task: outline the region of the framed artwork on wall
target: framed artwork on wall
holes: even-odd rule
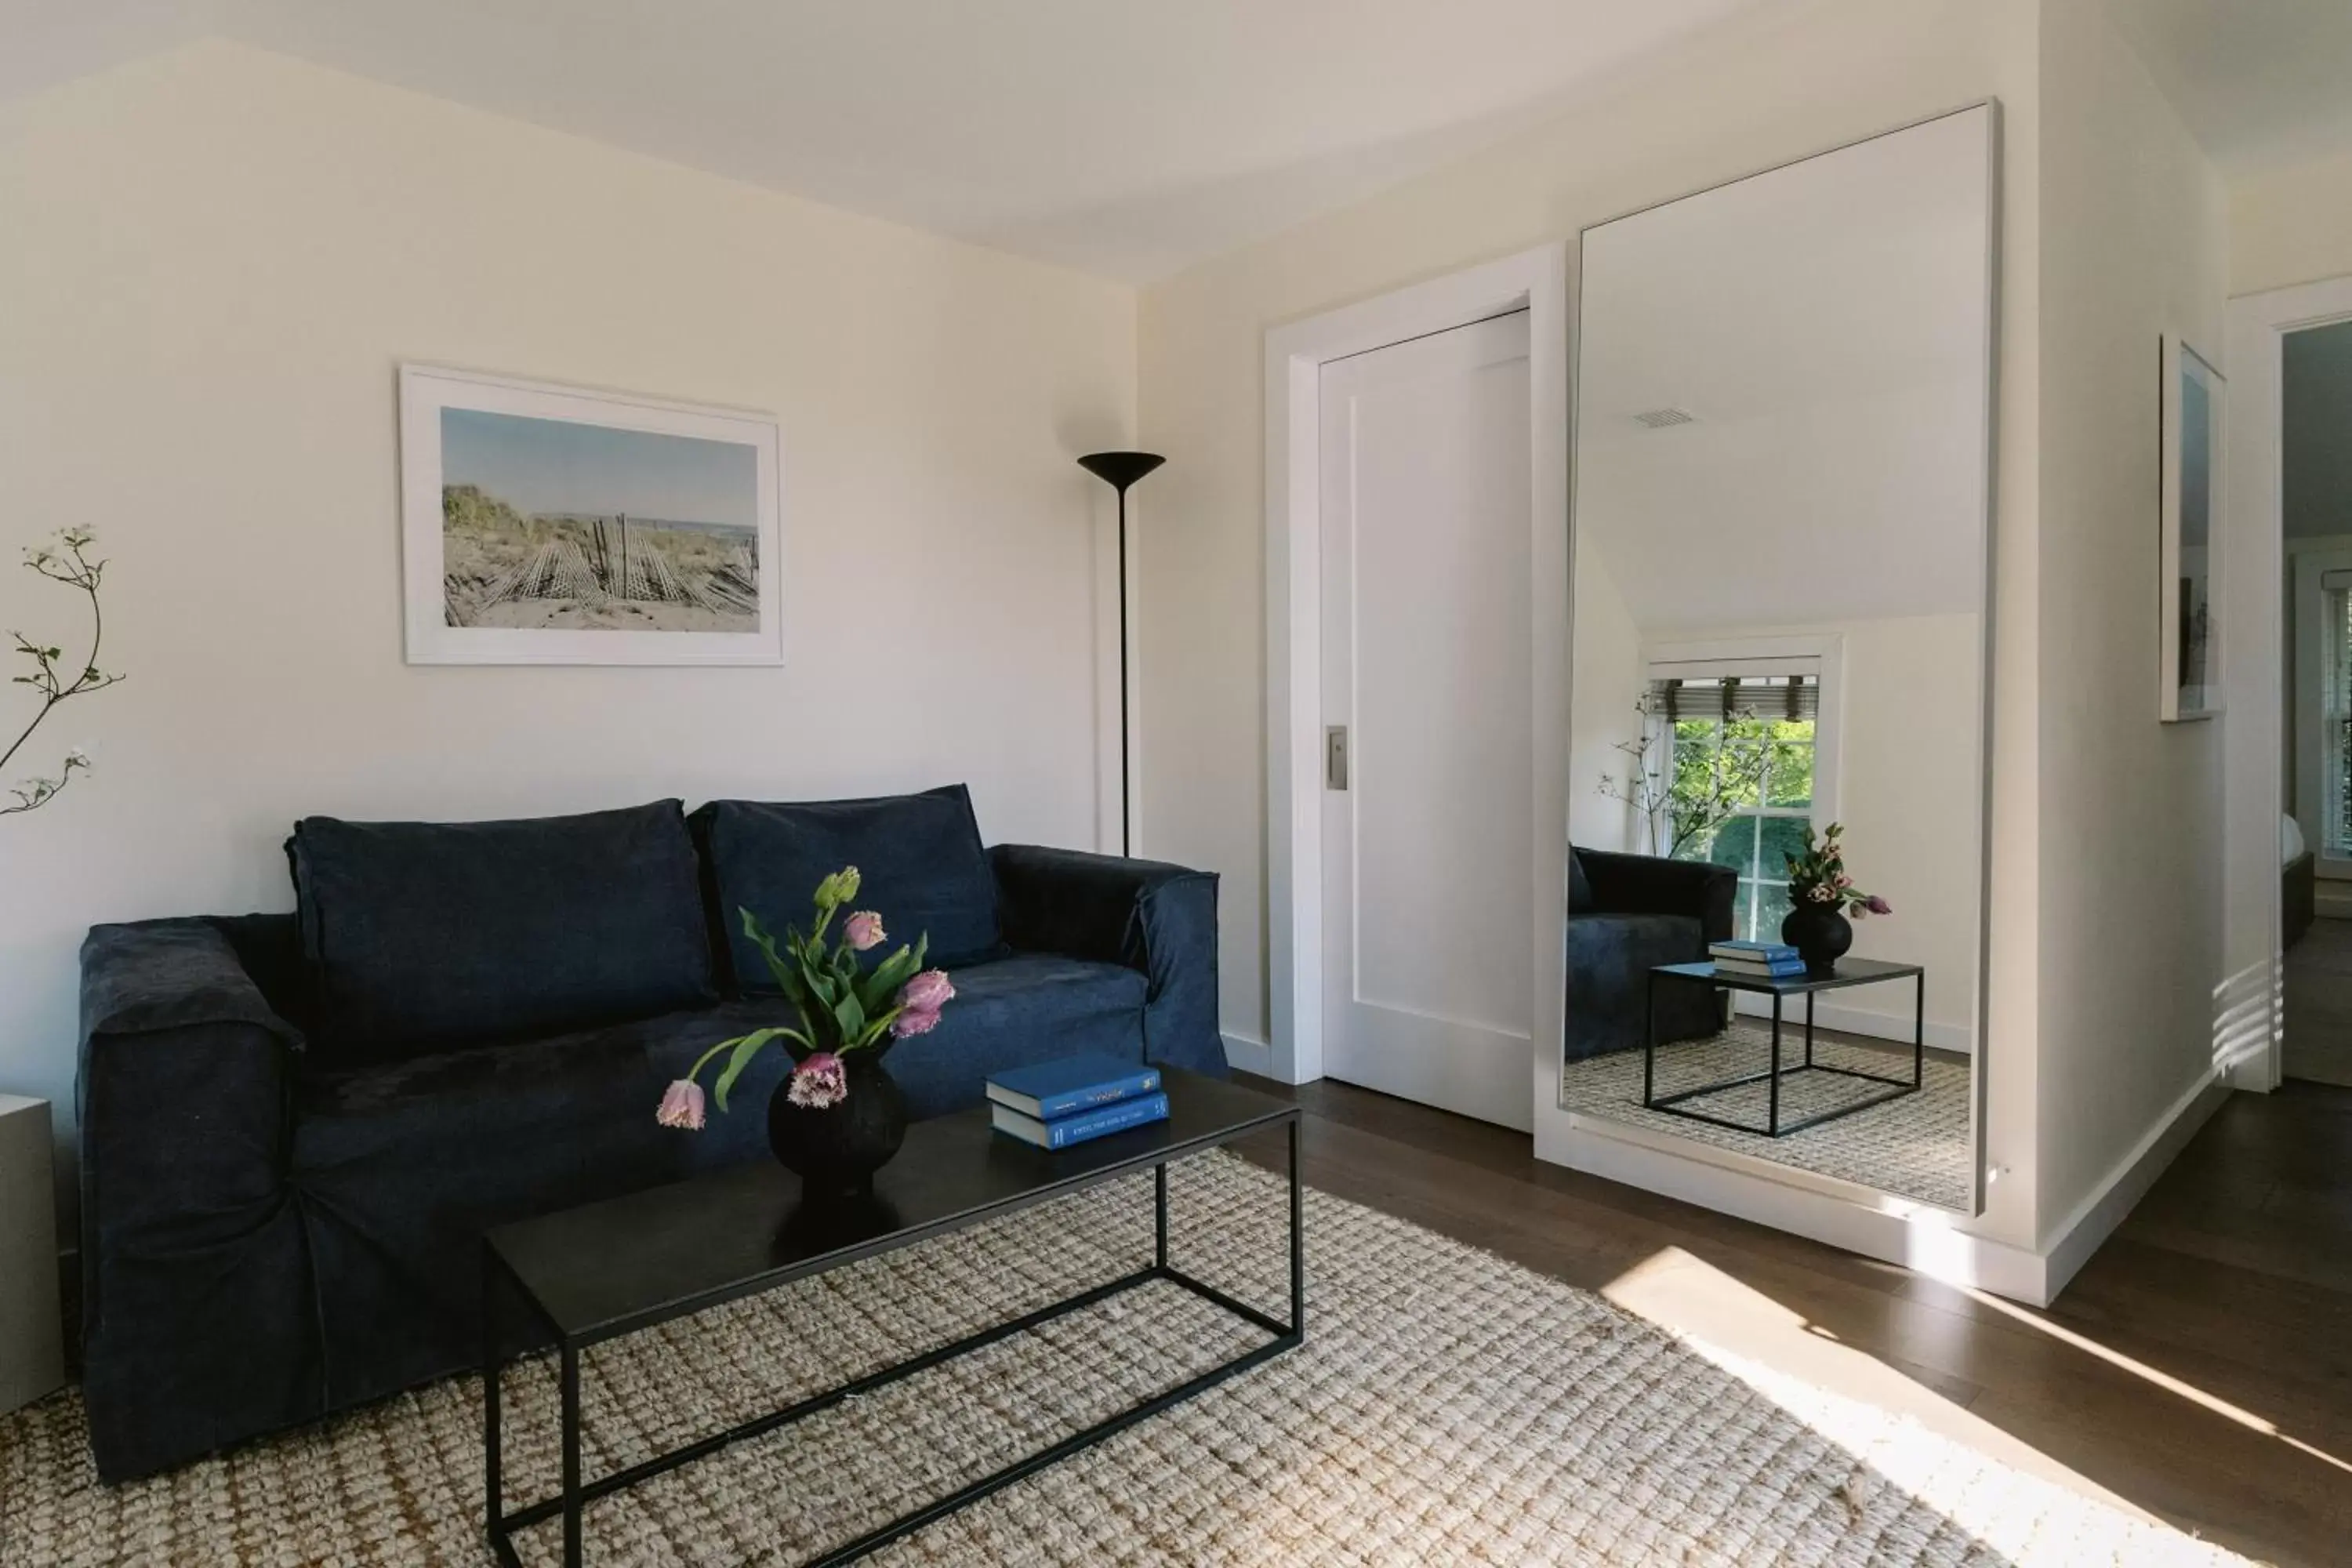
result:
[[[2162,339],[2159,716],[2166,722],[2203,720],[2221,713],[2222,695],[2214,541],[2218,517],[2224,379],[2211,364],[2176,335],[2168,333]]]
[[[420,365],[402,365],[399,374],[401,492],[407,662],[425,664],[780,665],[784,654],[779,429],[772,416]]]

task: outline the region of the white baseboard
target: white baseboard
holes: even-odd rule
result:
[[[2041,1249],[2046,1273],[2047,1299],[2053,1299],[2121,1223],[2182,1149],[2231,1092],[2210,1069],[2159,1119],[2073,1213],[2044,1238]]]
[[[1822,999],[1816,1002],[1814,1016],[1816,1026],[1907,1046],[1913,1042],[1914,1016],[1910,1011],[1885,1012]],[[1962,1054],[1973,1054],[1973,1033],[1966,1024],[1929,1018],[1924,1023],[1924,1043],[1929,1047]],[[1751,993],[1734,993],[1734,1005],[1740,1015],[1769,1019],[1769,1000]],[[1784,1005],[1784,1024],[1801,1028],[1803,1012],[1801,1004]]]
[[[1572,1114],[1568,1136],[1555,1144],[1551,1130],[1560,1119],[1540,1120],[1535,1153],[1543,1159],[1905,1267],[1949,1284],[1978,1289],[2037,1306],[2047,1304],[2044,1261],[2032,1251],[1959,1228],[1969,1222],[1951,1211],[1664,1135]]]
[[[2231,1092],[2210,1070],[2151,1127],[2092,1194],[2035,1250],[1969,1232],[1963,1215],[1890,1196],[1854,1184],[1770,1164],[1758,1158],[1577,1114],[1539,1119],[1535,1152],[1543,1159],[1891,1262],[1948,1283],[1975,1288],[2042,1308],[2053,1300]]]
[[[1269,1044],[1230,1032],[1221,1032],[1227,1065],[1234,1069],[1272,1078],[1272,1053]]]

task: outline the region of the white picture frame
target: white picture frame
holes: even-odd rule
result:
[[[405,654],[409,665],[777,666],[785,656],[780,437],[773,416],[422,364],[401,364],[398,377]],[[451,493],[462,486],[472,492],[462,516]]]
[[[2217,368],[2176,334],[2165,333],[2161,345],[2161,399],[2158,716],[2163,722],[2196,721],[2217,717],[2223,709],[2217,535],[2221,500],[2225,381]]]

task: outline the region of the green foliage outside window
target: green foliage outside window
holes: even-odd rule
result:
[[[1738,935],[1775,932],[1790,907],[1783,857],[1806,849],[1814,784],[1815,721],[1743,716],[1679,720],[1669,725],[1647,696],[1636,706],[1643,719],[1641,740],[1618,743],[1629,765],[1601,780],[1601,793],[1633,807],[1648,837],[1647,852],[1664,858],[1718,863],[1735,870],[1741,879],[1737,910]]]

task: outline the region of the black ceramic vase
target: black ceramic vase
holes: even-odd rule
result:
[[[1845,915],[1833,905],[1801,901],[1784,919],[1780,932],[1782,941],[1799,951],[1810,977],[1823,977],[1832,973],[1837,961],[1852,947],[1853,927]]]
[[[898,1153],[908,1126],[907,1104],[900,1088],[870,1050],[856,1050],[843,1056],[847,1093],[844,1100],[822,1109],[795,1104],[789,1099],[789,1079],[775,1089],[769,1105],[768,1126],[772,1149],[779,1162],[801,1177],[804,1198],[830,1198],[861,1194],[870,1191],[873,1174]]]

